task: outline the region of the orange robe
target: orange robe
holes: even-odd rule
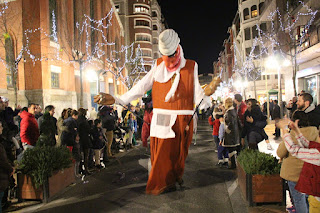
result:
[[[162,138],[151,137],[150,141],[151,161],[152,168],[149,177],[145,193],[157,195],[161,193],[166,189],[175,185],[177,180],[182,178],[185,166],[185,161],[188,154],[188,149],[192,140],[193,132],[192,133],[193,125],[193,121],[189,125],[189,131],[185,135],[185,129],[192,116],[190,115],[178,115],[174,125],[173,125],[172,129],[175,133],[175,138],[161,139]],[[153,82],[152,93],[153,107],[155,108],[173,110],[193,110],[194,100],[194,71],[195,61],[187,60],[185,67],[180,70],[180,82],[173,98],[169,102],[165,102],[165,97],[171,87],[173,80],[172,79],[165,83]],[[158,59],[157,62],[158,66],[162,61],[162,59]],[[153,119],[157,119],[154,116]]]

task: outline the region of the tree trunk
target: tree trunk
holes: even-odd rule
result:
[[[80,65],[80,107],[84,107],[83,98],[83,63],[80,59],[79,63]]]

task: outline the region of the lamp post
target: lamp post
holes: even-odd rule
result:
[[[283,111],[282,94],[282,89],[281,72],[281,68],[284,67],[290,66],[290,61],[286,59],[282,60],[279,57],[271,56],[267,59],[266,63],[266,67],[273,69],[277,69],[278,81],[278,102],[280,105],[280,118],[284,117],[283,116]]]

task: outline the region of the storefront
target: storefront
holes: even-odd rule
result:
[[[297,73],[298,85],[298,91],[300,94],[301,90],[304,90],[306,92],[311,94],[313,98],[314,102],[313,103],[317,105],[320,103],[319,96],[320,91],[319,87],[320,83],[320,65],[314,67],[302,70]]]

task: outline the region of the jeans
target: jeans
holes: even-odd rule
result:
[[[214,135],[213,134],[214,141],[216,145],[216,149],[218,150],[219,144],[219,140],[218,136]]]
[[[289,181],[288,182],[289,190],[297,213],[307,213],[310,211],[308,210],[307,195],[302,193],[301,193],[295,189],[297,182]]]
[[[219,147],[218,145],[218,160],[221,160],[229,158],[229,154],[228,156],[229,153],[227,148],[220,145]]]
[[[250,149],[258,149],[258,148],[257,144],[263,140],[264,138],[259,133],[252,131],[248,134],[247,138],[248,136],[248,145]]]
[[[0,200],[1,202],[4,195],[4,192],[2,190],[0,193]],[[0,206],[0,213],[2,213],[2,206]]]

